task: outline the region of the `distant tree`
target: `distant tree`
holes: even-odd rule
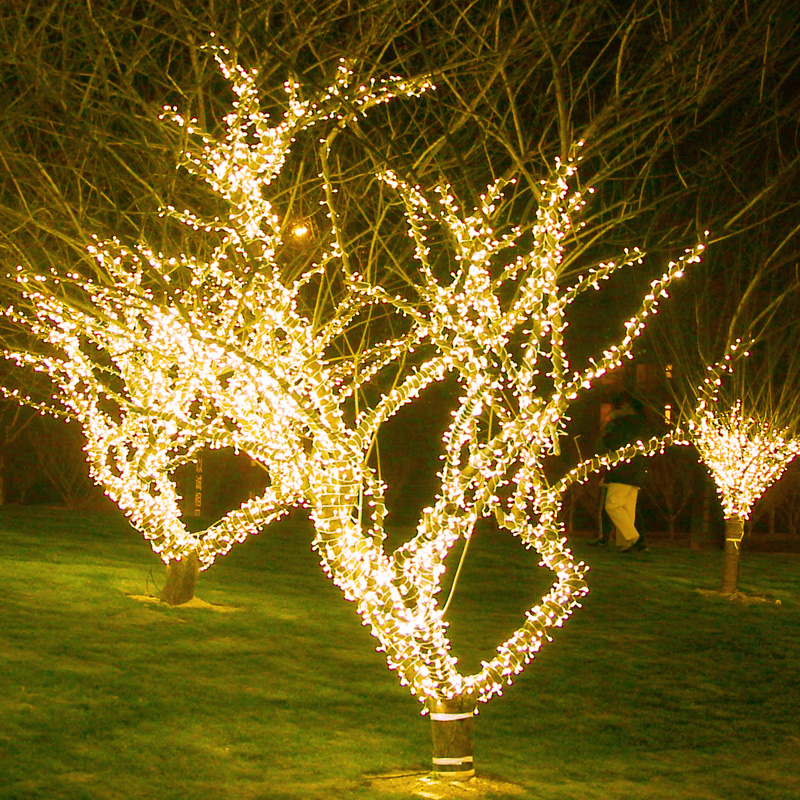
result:
[[[707,271],[690,297],[684,296],[666,314],[651,343],[664,362],[671,363],[669,386],[674,398],[679,425],[714,480],[725,517],[725,541],[721,593],[734,596],[738,593],[740,547],[746,524],[759,497],[779,479],[800,448],[798,437],[800,409],[796,388],[800,366],[792,345],[797,323],[792,309],[800,284],[782,255],[795,232],[789,231],[771,253],[742,248],[740,269],[727,271],[723,279],[714,270]],[[722,294],[714,287],[724,279],[728,292]],[[750,256],[757,266],[750,271]]]
[[[778,503],[776,529],[787,533],[796,538],[800,535],[800,504],[796,501],[800,493],[800,465],[794,461],[790,466],[778,485],[783,490],[782,495],[775,500]]]
[[[66,508],[77,509],[89,507],[103,499],[102,493],[88,475],[83,447],[86,442],[78,426],[65,424],[48,417],[37,416],[35,424],[28,429],[27,444],[34,453],[39,473],[51,488],[54,494],[53,504],[62,503]]]
[[[6,481],[6,472],[9,450],[17,443],[24,432],[36,415],[32,411],[12,402],[1,402],[0,407],[0,505],[5,504],[7,492]]]
[[[662,457],[654,458],[648,472],[647,481],[644,491],[651,498],[660,515],[665,521],[670,539],[674,539],[677,531],[676,523],[692,506],[696,498],[697,490],[697,476],[698,467],[691,453],[671,450]]]
[[[738,591],[739,565],[744,527],[758,498],[782,476],[789,464],[800,451],[800,403],[797,398],[796,383],[799,376],[800,364],[793,353],[784,364],[772,351],[740,361],[733,368],[727,361],[700,386],[696,396],[697,404],[687,415],[687,437],[694,444],[715,482],[725,517],[725,546],[720,594],[735,595]]]

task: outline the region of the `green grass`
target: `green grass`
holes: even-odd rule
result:
[[[376,795],[362,776],[395,768],[425,771],[430,756],[428,723],[374,650],[375,642],[316,564],[306,527],[280,526],[246,542],[199,579],[198,597],[237,608],[228,614],[201,608],[167,608],[128,597],[158,591],[163,570],[144,542],[117,516],[5,507],[0,512],[0,798],[19,800],[344,800],[407,795]],[[521,783],[536,800],[795,800],[800,794],[797,754],[800,743],[800,556],[744,554],[741,588],[774,595],[782,604],[740,604],[701,595],[696,588],[717,585],[720,555],[662,547],[632,559],[577,543],[573,548],[591,566],[589,595],[581,609],[504,696],[484,706],[474,729],[478,773]],[[470,668],[515,626],[517,613],[547,585],[547,577],[513,541],[482,533],[474,541],[454,603],[452,634],[463,663]]]

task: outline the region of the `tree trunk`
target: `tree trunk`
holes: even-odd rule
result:
[[[741,543],[744,531],[744,520],[740,518],[732,518],[725,521],[725,542],[723,560],[722,580],[719,593],[726,594],[733,594],[738,591],[738,587]]]
[[[194,592],[199,572],[199,560],[197,554],[193,553],[188,557],[178,561],[171,561],[166,567],[166,581],[160,596],[160,600],[171,605],[179,605],[187,602],[194,597]]]
[[[720,543],[712,521],[711,509],[713,493],[713,486],[705,480],[693,510],[690,531],[690,549],[695,550],[706,550],[719,549]]]
[[[475,775],[473,756],[472,739],[473,720],[475,704],[473,700],[461,696],[449,700],[429,701],[433,747],[432,772],[436,778],[451,780],[467,780]]]
[[[574,529],[575,507],[576,504],[574,498],[571,498],[567,507],[566,524],[567,530],[570,534],[574,533],[575,527]]]
[[[6,449],[9,445],[9,435],[7,429],[2,429],[2,434],[0,438],[0,505],[5,505],[5,483],[6,461]]]

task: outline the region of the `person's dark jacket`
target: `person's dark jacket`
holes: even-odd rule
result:
[[[633,410],[624,409],[609,421],[601,435],[602,449],[607,453],[618,449],[632,443],[649,438],[647,421],[644,415]],[[607,470],[605,478],[605,483],[619,483],[639,487],[643,484],[647,470],[647,466],[644,457],[636,457],[628,462],[622,462]]]

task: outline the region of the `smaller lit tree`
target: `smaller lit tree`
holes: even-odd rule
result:
[[[715,483],[725,518],[725,539],[720,594],[735,595],[738,591],[740,550],[746,524],[756,502],[766,490],[779,480],[800,449],[798,426],[800,415],[796,394],[797,359],[790,361],[788,376],[780,359],[769,359],[769,348],[754,358],[766,359],[757,365],[750,363],[749,353],[743,352],[740,360],[733,357],[742,347],[736,342],[726,358],[716,366],[698,389],[696,406],[689,413],[686,422],[686,442],[694,445]]]
[[[724,557],[720,593],[737,596],[741,544],[746,524],[759,497],[779,479],[798,451],[800,400],[796,388],[800,372],[800,362],[793,347],[796,325],[792,304],[800,287],[793,265],[798,253],[792,249],[798,230],[763,223],[751,240],[738,242],[738,247],[727,248],[723,241],[714,252],[718,261],[697,272],[690,296],[678,297],[652,332],[650,343],[663,364],[670,364],[667,386],[677,409],[678,440],[693,446],[716,486],[725,521]]]

